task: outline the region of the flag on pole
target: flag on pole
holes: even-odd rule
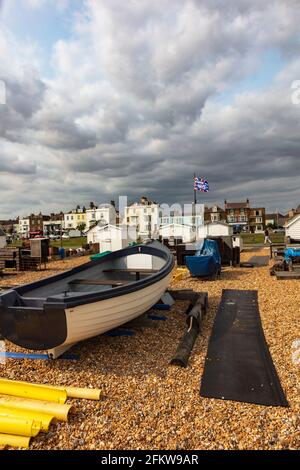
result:
[[[194,179],[194,189],[195,191],[208,192],[209,190],[209,185],[207,181],[207,180],[195,176]]]

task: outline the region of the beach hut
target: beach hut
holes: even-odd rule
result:
[[[298,214],[290,220],[285,224],[285,234],[288,239],[293,242],[294,241],[300,242],[300,214]]]
[[[0,227],[0,249],[6,247],[6,236],[3,230]]]
[[[119,250],[128,246],[129,244],[129,240],[126,227],[122,227],[109,224],[105,226],[98,225],[94,227],[87,232],[87,242],[92,244],[99,243],[100,248],[99,253],[102,253],[108,251],[114,251]]]

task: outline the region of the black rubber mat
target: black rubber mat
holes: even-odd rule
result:
[[[254,266],[259,266],[257,267],[264,266],[268,266],[269,264],[270,257],[268,256],[253,256],[247,261],[250,263],[254,264]]]
[[[283,391],[264,336],[259,313],[257,291],[229,290],[223,290],[222,297],[214,323],[207,354],[204,372],[202,378],[200,393],[201,397],[206,397],[272,406],[289,406]]]

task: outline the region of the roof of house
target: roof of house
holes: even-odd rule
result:
[[[85,232],[85,233],[89,233],[89,232],[97,230],[97,231],[102,230],[106,230],[110,229],[117,230],[122,230],[122,227],[117,225],[109,224],[103,225],[97,224]]]
[[[162,224],[160,227],[160,229],[172,226],[180,227],[193,228],[193,225],[189,224],[182,224],[176,223],[172,223],[170,224]]]
[[[269,213],[271,214],[266,214],[265,217],[266,219],[271,218],[269,219],[273,219],[277,218],[277,216],[280,218],[284,218],[286,217],[282,214],[280,213],[276,214],[278,213]]]
[[[244,202],[228,203],[226,203],[226,209],[234,209],[247,208],[249,207],[249,203],[246,201]]]
[[[4,232],[0,226],[0,236],[6,236]]]
[[[217,205],[215,205],[210,207],[206,206],[205,208],[205,212],[212,212],[215,207],[217,209],[217,211],[224,212],[224,209],[221,207]]]
[[[300,214],[298,214],[293,217],[293,218],[286,222],[284,226],[287,227],[288,227],[295,223],[296,222],[300,221]]]

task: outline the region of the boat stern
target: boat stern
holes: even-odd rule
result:
[[[65,311],[63,304],[61,306],[57,304],[52,305],[43,302],[42,299],[33,299],[21,297],[14,289],[0,296],[0,335],[9,341],[23,348],[35,350],[47,350],[63,344],[67,336],[67,327]]]

